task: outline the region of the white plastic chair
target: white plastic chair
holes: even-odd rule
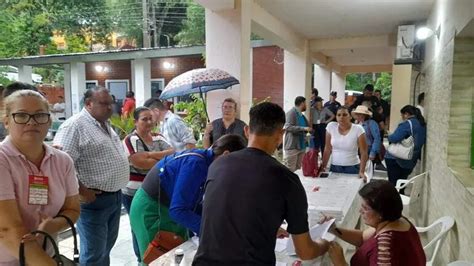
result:
[[[473,262],[465,261],[455,261],[450,263],[446,266],[474,266],[474,263]]]
[[[453,218],[449,216],[445,216],[440,218],[427,227],[416,227],[417,233],[424,233],[432,231],[440,225],[442,226],[438,234],[426,244],[423,248],[428,260],[426,265],[429,266],[433,265],[439,250],[446,236],[448,231],[453,227],[455,222]],[[429,257],[429,251],[434,247],[432,254],[431,252],[431,257]]]
[[[397,191],[399,191],[405,188],[409,185],[412,184],[411,189],[410,196],[405,196],[407,195],[400,194],[404,207],[410,205],[410,203],[416,202],[421,196],[423,178],[427,176],[428,172],[424,172],[407,180],[401,179],[397,180],[396,187]]]

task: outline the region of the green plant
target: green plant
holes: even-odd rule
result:
[[[110,118],[110,122],[113,127],[114,127],[121,139],[123,139],[134,130],[135,126],[133,117],[131,116],[124,118],[118,115],[114,115]]]
[[[207,118],[203,100],[196,93],[191,96],[192,101],[186,102],[179,102],[174,105],[175,111],[179,112],[183,112],[185,115],[184,120],[193,131],[194,135],[196,139],[200,140],[200,135],[207,123]]]

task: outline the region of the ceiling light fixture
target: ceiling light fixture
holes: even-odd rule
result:
[[[173,69],[175,66],[175,65],[167,61],[166,61],[164,62],[163,63],[163,68],[169,70],[169,69]]]
[[[416,34],[416,38],[419,40],[425,40],[434,35],[436,35],[437,39],[441,38],[440,37],[440,27],[439,25],[436,31],[435,31],[425,26],[417,29]]]

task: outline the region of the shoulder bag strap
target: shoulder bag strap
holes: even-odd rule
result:
[[[65,219],[69,225],[70,226],[73,237],[74,247],[74,253],[73,258],[74,262],[79,263],[79,253],[77,241],[77,235],[76,231],[75,226],[71,219],[65,215],[60,214],[55,217],[61,217]]]
[[[63,265],[63,263],[61,260],[58,247],[53,237],[44,231],[36,230],[37,231],[32,231],[30,234],[34,235],[39,234],[43,235],[45,237],[45,241],[49,240],[54,250],[54,255],[53,259],[56,261],[57,265]],[[24,241],[22,240],[20,244],[19,257],[19,262],[20,266],[26,266]]]

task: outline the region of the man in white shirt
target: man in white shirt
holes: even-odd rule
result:
[[[80,259],[81,265],[110,265],[110,252],[116,241],[118,234],[121,210],[121,189],[125,188],[129,178],[129,162],[120,139],[110,125],[109,119],[112,114],[112,98],[107,89],[103,88],[94,88],[87,91],[84,95],[84,101],[85,105],[81,112],[66,120],[60,127],[54,139],[53,143],[70,155],[74,162],[80,186],[79,191],[81,198],[81,213],[77,225],[80,238]]]
[[[185,123],[180,116],[174,114],[166,108],[162,101],[157,98],[149,98],[144,104],[144,106],[149,108],[154,112],[152,112],[154,121],[163,123],[160,126],[160,132],[176,151],[182,151],[186,149],[190,149],[195,148],[196,141],[194,137],[193,132]]]

